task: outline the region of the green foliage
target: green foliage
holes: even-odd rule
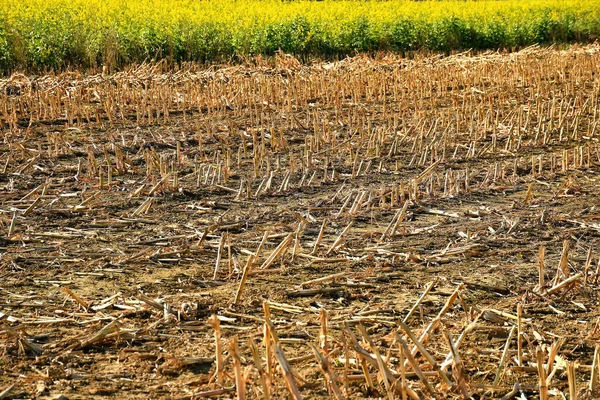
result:
[[[273,54],[279,50],[305,57],[313,56],[332,57],[381,50],[407,51],[419,49],[446,51],[465,49],[512,48],[540,43],[584,41],[600,35],[600,2],[593,0],[537,0],[421,1],[391,0],[387,1],[329,0],[318,2],[307,0],[289,1],[267,0],[5,0],[0,3],[0,70],[5,73],[16,68],[34,71],[53,69],[60,70],[70,67],[93,67],[106,64],[115,67],[137,62],[165,59],[177,63],[188,61],[210,62],[230,59],[239,55]]]
[[[14,66],[14,57],[12,51],[12,47],[9,38],[9,34],[0,25],[0,71],[5,73]]]

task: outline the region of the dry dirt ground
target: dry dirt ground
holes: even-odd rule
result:
[[[193,398],[223,396],[321,398],[543,398],[545,380],[550,398],[597,398],[600,327],[599,287],[600,181],[600,46],[566,48],[529,48],[517,53],[457,54],[449,57],[417,55],[409,60],[386,54],[374,59],[361,56],[334,63],[303,65],[283,54],[272,60],[253,59],[247,65],[169,70],[162,65],[143,65],[118,73],[33,76],[15,75],[0,82],[0,399]]]

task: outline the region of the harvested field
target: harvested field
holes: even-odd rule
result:
[[[447,57],[356,57],[338,62],[304,65],[281,53],[271,63],[257,57],[246,65],[164,71],[161,65],[143,65],[110,75],[83,75],[75,72],[34,77],[19,75],[0,81],[0,236],[0,398],[153,398],[192,399],[217,396],[259,398],[514,398],[599,398],[600,316],[598,301],[600,270],[600,131],[600,45],[561,49],[531,47],[517,53],[459,54]]]

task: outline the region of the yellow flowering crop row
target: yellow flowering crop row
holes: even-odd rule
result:
[[[444,51],[463,48],[510,48],[536,43],[565,42],[592,39],[600,34],[600,2],[595,0],[413,1],[398,0],[380,1],[191,0],[3,0],[0,4],[0,70],[7,71],[16,67],[34,69],[60,69],[71,66],[91,67],[108,63],[117,66],[132,62],[165,58],[176,62],[225,60],[241,55],[272,54],[279,49],[301,56],[335,57],[362,51],[390,50],[401,51],[423,48]]]

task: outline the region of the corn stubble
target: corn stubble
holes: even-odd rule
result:
[[[6,297],[9,324],[0,330],[0,347],[11,360],[43,354],[55,357],[87,357],[81,350],[115,351],[159,338],[172,341],[166,351],[178,354],[162,368],[186,390],[174,393],[182,399],[236,394],[239,398],[304,397],[470,398],[511,398],[522,393],[546,398],[559,392],[572,398],[598,395],[599,355],[590,344],[600,336],[600,323],[591,319],[600,268],[594,243],[598,230],[596,205],[580,203],[587,193],[596,194],[600,153],[598,144],[600,48],[589,45],[562,51],[533,47],[514,54],[490,53],[404,59],[392,55],[376,59],[361,56],[334,63],[306,65],[283,53],[272,64],[259,58],[247,65],[205,69],[188,66],[176,71],[163,70],[163,65],[142,65],[111,75],[62,74],[30,78],[18,74],[0,82],[0,89],[19,86],[19,95],[0,95],[2,194],[3,267],[24,265],[13,274],[58,262],[74,270],[68,279],[48,278],[40,284],[62,286],[65,304],[58,319],[49,300],[37,299],[35,317],[29,308]],[[104,299],[94,290],[78,293],[77,279],[92,276],[123,285],[113,274],[152,275],[165,266],[178,270],[155,284],[142,283],[137,290],[124,289]],[[39,325],[64,322],[72,335],[41,347],[20,324]],[[182,378],[184,372],[208,363],[210,371],[205,380]],[[63,230],[47,220],[62,217],[78,222]],[[566,328],[545,322],[543,316],[560,319]],[[2,379],[0,390],[14,390],[11,382]],[[183,291],[174,290],[176,279],[187,282]],[[13,294],[20,287],[8,277]],[[202,304],[211,295],[210,310]]]

